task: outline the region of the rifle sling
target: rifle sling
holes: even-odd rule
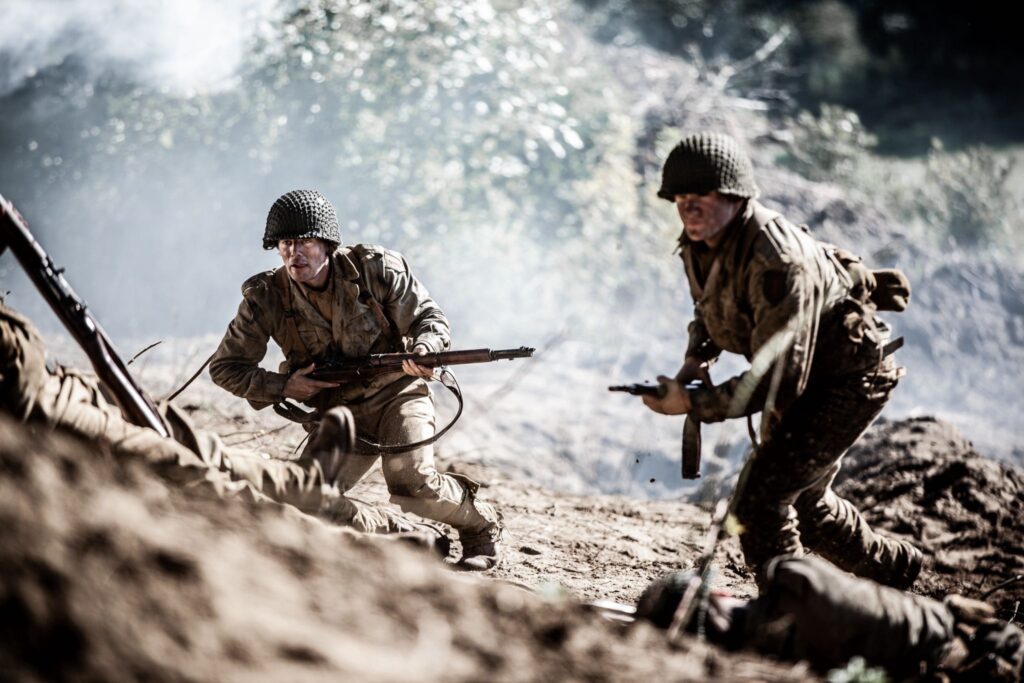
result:
[[[405,444],[382,444],[368,439],[357,434],[356,439],[358,443],[371,449],[380,454],[398,454],[408,452],[431,445],[436,442],[450,430],[460,418],[463,412],[464,400],[458,383],[453,374],[446,368],[441,370],[439,382],[447,388],[455,397],[458,403],[457,412],[447,425],[430,437],[417,441]],[[306,411],[290,401],[285,400],[272,405],[275,412],[286,419],[301,424],[318,423],[321,418],[320,412],[314,410]]]

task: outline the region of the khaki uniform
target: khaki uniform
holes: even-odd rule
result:
[[[211,362],[209,371],[215,383],[260,409],[284,400],[283,391],[289,375],[325,355],[359,357],[374,353],[404,351],[413,344],[423,344],[436,353],[450,348],[449,325],[444,315],[398,253],[376,246],[342,247],[331,256],[331,274],[324,292],[315,292],[291,280],[283,268],[255,275],[243,284],[241,304]],[[421,440],[434,434],[434,407],[425,381],[399,372],[322,391],[305,403],[322,414],[335,405],[344,405],[353,412],[358,436],[391,446]],[[489,506],[475,501],[469,484],[436,470],[432,447],[426,446],[407,453],[383,455],[382,467],[392,501],[408,512],[448,524],[461,531],[477,532],[495,525],[497,515]],[[334,482],[344,492],[354,485],[374,463],[379,454],[363,445],[345,458]],[[276,373],[259,367],[271,339],[280,347],[286,359]]]
[[[95,377],[48,362],[44,345],[36,330],[27,319],[0,304],[0,408],[24,422],[65,429],[109,448],[115,456],[145,461],[166,479],[180,485],[206,487],[219,496],[239,496],[250,500],[273,501],[291,505],[306,513],[317,513],[327,506],[333,521],[351,526],[359,531],[378,532],[410,530],[412,526],[386,511],[350,501],[325,501],[322,492],[323,478],[319,464],[309,459],[294,462],[270,459],[252,451],[225,446],[217,435],[194,430],[184,415],[168,404],[160,407],[172,430],[174,439],[164,438],[152,430],[134,425],[124,420],[119,408],[103,393]]]
[[[754,200],[749,200],[716,249],[681,238],[680,249],[695,304],[695,320],[690,324],[687,356],[711,361],[723,351],[741,354],[751,362],[751,369],[715,387],[691,391],[693,416],[706,423],[762,412],[761,445],[741,476],[743,488],[732,509],[745,530],[740,538],[747,564],[760,573],[769,559],[782,554],[800,554],[806,546],[850,572],[897,586],[913,580],[916,548],[875,533],[852,504],[836,495],[831,487],[842,456],[881,411],[902,372],[882,349],[889,339],[889,328],[874,316],[873,305],[851,298],[852,281],[830,248]]]

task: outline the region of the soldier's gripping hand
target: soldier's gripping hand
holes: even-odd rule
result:
[[[644,403],[651,411],[667,415],[675,415],[686,414],[691,410],[692,406],[688,392],[684,390],[679,381],[663,376],[658,376],[657,380],[665,390],[662,397],[646,395],[641,396]]]
[[[675,379],[683,386],[690,384],[692,382],[697,381],[706,386],[712,386],[709,370],[710,363],[694,357],[687,357],[684,362]]]
[[[283,392],[284,397],[304,401],[309,399],[323,389],[338,387],[340,383],[328,382],[314,379],[307,377],[315,368],[315,362],[306,367],[298,370],[291,374],[287,380]]]
[[[433,368],[420,365],[410,360],[406,360],[402,362],[403,370],[407,375],[424,378],[430,378],[433,374]],[[428,349],[423,345],[418,344],[413,348],[412,353],[422,356],[428,354]]]

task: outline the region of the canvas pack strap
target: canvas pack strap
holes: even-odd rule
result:
[[[356,258],[352,260],[358,275],[357,285],[359,302],[369,307],[394,349],[403,349],[402,336],[394,323],[387,315],[382,305],[371,293],[363,264],[368,252],[364,245],[354,245],[351,249]]]
[[[291,298],[289,279],[287,273],[284,268],[278,268],[274,274],[274,279],[281,301],[283,314],[285,319],[285,344],[289,350],[301,350],[304,357],[311,359],[312,355],[299,334],[296,318],[299,314],[291,305]]]

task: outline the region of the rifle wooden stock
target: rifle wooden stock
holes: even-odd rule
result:
[[[153,429],[165,437],[170,437],[170,432],[155,405],[131,376],[106,333],[88,310],[86,304],[74,291],[63,275],[63,269],[57,267],[29,230],[27,224],[11,203],[0,195],[0,253],[9,248],[39,291],[68,331],[87,354],[99,379],[110,391],[127,419],[134,424]]]
[[[376,354],[360,358],[329,358],[316,361],[314,371],[307,376],[321,381],[344,383],[369,379],[379,375],[401,372],[403,361],[410,360],[423,367],[438,367],[452,365],[473,364],[532,357],[535,348],[521,347],[517,349],[498,350],[484,349],[461,350],[432,353],[421,355],[414,353],[396,353]]]

